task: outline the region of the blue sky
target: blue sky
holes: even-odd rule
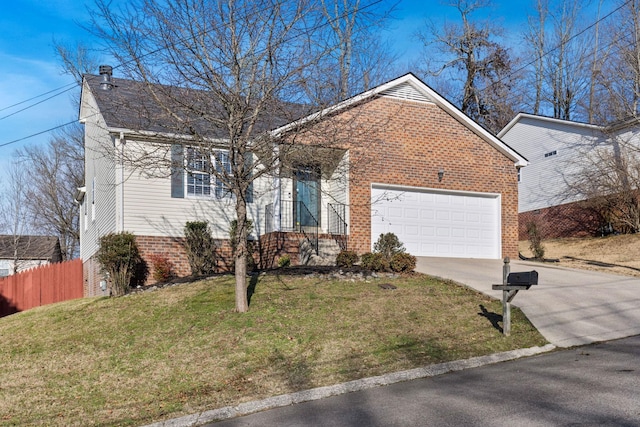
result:
[[[73,45],[79,40],[88,45],[95,45],[96,41],[79,24],[88,24],[91,1],[67,0],[5,0],[0,15],[0,186],[7,163],[15,149],[28,144],[44,144],[50,137],[46,134],[15,143],[11,142],[76,119],[77,113],[70,100],[70,93],[62,94],[25,111],[3,118],[48,96],[42,97],[11,108],[6,108],[18,103],[72,83],[73,79],[62,74],[53,46],[54,40]],[[417,42],[413,36],[428,18],[436,22],[456,19],[455,9],[442,6],[441,0],[401,0],[395,13],[396,20],[392,22],[388,33],[394,47],[401,56],[399,69],[409,70],[411,62],[416,60]],[[534,0],[495,0],[492,7],[487,12],[490,18],[506,28],[509,33],[515,34],[526,26],[526,14]]]

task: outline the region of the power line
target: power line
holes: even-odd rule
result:
[[[177,42],[148,52],[138,57],[112,67],[112,69],[116,69],[128,64],[170,48],[177,48],[181,43],[182,45],[194,37],[190,36],[178,40]],[[283,43],[290,41],[298,37],[311,34],[311,32],[326,26],[348,15],[351,11],[345,11],[344,13],[332,19],[323,22],[315,27],[309,29],[304,32],[283,40]],[[0,144],[0,148],[35,137],[48,132],[58,129],[76,122],[75,120],[70,122],[42,131],[11,141]],[[26,110],[38,104],[55,97],[73,88],[73,87],[66,90],[37,103],[4,117],[0,117],[0,120]],[[358,12],[369,9],[385,0],[376,0],[358,9]],[[13,105],[14,106],[19,105],[30,100],[35,99],[60,89],[59,88]],[[203,36],[213,31],[218,27],[214,27],[208,30],[203,30],[194,36]],[[258,11],[254,11],[255,15],[271,10],[273,6],[270,6]],[[283,0],[279,5],[285,4],[287,0]],[[88,78],[99,78],[96,76],[88,76]],[[246,15],[245,18],[252,16]],[[4,109],[13,107],[11,106]]]
[[[485,91],[489,88],[503,82],[508,79],[518,75],[521,72],[525,70],[530,66],[539,61],[553,52],[559,49],[564,45],[566,45],[570,42],[588,31],[604,20],[608,18],[629,4],[633,0],[628,0],[604,16],[598,19],[577,33],[568,38],[566,42],[558,44],[542,54],[537,56],[531,61],[517,69],[512,71],[505,76],[493,82],[480,91]],[[612,42],[605,47],[609,47],[615,43]]]
[[[77,119],[69,122],[38,132],[18,139],[1,144],[0,143],[0,148],[3,147],[32,138],[33,137],[38,136],[42,134],[47,133],[52,131],[72,124],[77,123]]]
[[[73,82],[60,87],[41,94],[37,95],[33,97],[19,102],[2,108],[0,108],[0,112],[5,110],[10,109],[30,101],[37,99],[41,97],[57,91],[65,89],[69,87],[77,86],[77,83]]]
[[[0,117],[0,120],[2,120],[34,107],[49,100],[69,91],[76,88],[77,84],[75,82],[72,87],[66,89],[49,97],[21,109],[7,115]]]

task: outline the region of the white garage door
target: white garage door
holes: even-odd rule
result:
[[[381,233],[394,232],[411,255],[422,256],[476,258],[486,258],[499,259],[501,255],[500,200],[496,194],[469,194],[437,192],[427,190],[378,188],[372,187],[372,246]]]

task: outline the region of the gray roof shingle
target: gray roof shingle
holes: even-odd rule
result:
[[[52,236],[34,236],[26,235],[15,237],[11,235],[0,235],[0,259],[14,259],[14,252],[17,247],[17,258],[21,260],[46,260],[50,262],[57,262],[61,261],[61,251],[58,237]]]
[[[118,78],[112,78],[113,87],[109,91],[101,88],[102,77],[93,75],[85,75],[85,79],[95,99],[108,127],[139,131],[192,135],[214,138],[229,138],[225,120],[228,114],[219,102],[215,101],[211,95],[204,91],[187,89],[172,86],[153,84]],[[256,126],[251,136],[277,128],[307,114],[308,108],[292,103],[274,103],[274,107],[270,108],[259,116]],[[216,127],[215,120],[222,120]]]

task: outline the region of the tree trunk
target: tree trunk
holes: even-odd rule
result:
[[[236,207],[237,221],[237,232],[236,236],[237,240],[237,245],[235,255],[235,283],[236,281],[235,291],[236,311],[241,313],[248,312],[247,279],[247,219],[246,202],[242,194],[237,195]]]

